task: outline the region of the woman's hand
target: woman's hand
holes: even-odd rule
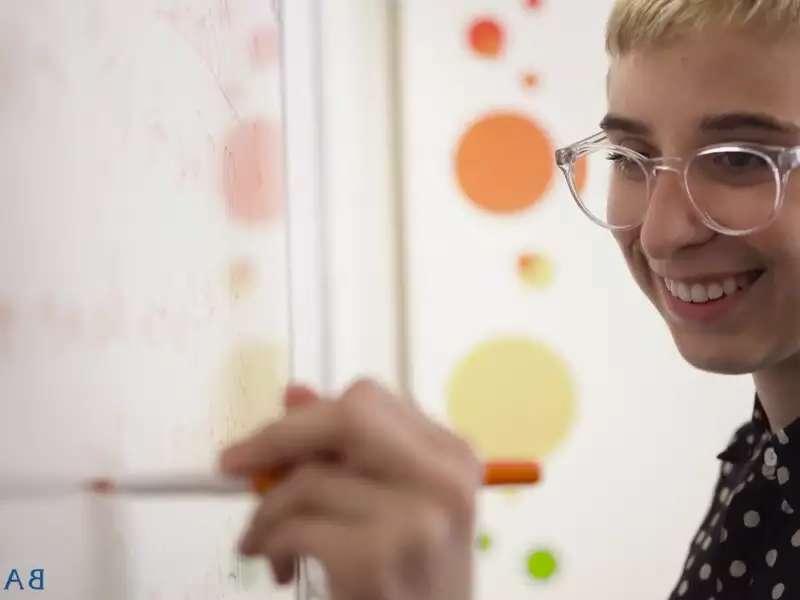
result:
[[[288,387],[285,398],[289,414],[222,454],[222,470],[232,474],[252,474],[283,466],[291,466],[290,475],[266,494],[239,546],[242,554],[267,556],[279,583],[292,581],[295,556],[313,556],[324,564],[333,600],[469,600],[471,596],[475,495],[481,483],[482,467],[467,443],[371,380],[359,380],[335,401],[322,401],[307,387]]]

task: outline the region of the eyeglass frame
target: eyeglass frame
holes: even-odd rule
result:
[[[607,132],[600,132],[555,151],[555,162],[563,173],[573,197],[581,211],[595,224],[612,231],[627,231],[641,227],[646,217],[646,209],[640,222],[632,225],[613,225],[603,221],[592,213],[581,199],[575,183],[574,172],[576,162],[583,154],[598,149],[609,149],[624,155],[636,161],[642,168],[646,175],[647,195],[647,206],[649,207],[653,189],[652,183],[656,178],[659,171],[671,171],[681,176],[683,186],[692,207],[707,227],[721,234],[732,236],[743,236],[752,234],[767,228],[775,221],[784,203],[790,175],[796,169],[800,168],[800,146],[791,147],[740,142],[721,143],[702,147],[694,151],[690,158],[674,157],[663,157],[649,158],[630,148],[610,143]],[[694,160],[701,156],[723,151],[742,151],[759,156],[767,161],[772,170],[777,188],[772,214],[766,223],[746,230],[732,229],[719,224],[703,209],[696,202],[689,186],[689,170]]]

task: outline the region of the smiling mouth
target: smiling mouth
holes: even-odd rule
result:
[[[664,286],[668,293],[676,299],[688,304],[709,304],[738,294],[750,288],[763,274],[765,270],[757,270],[729,276],[717,280],[709,279],[701,281],[685,281],[661,278]]]

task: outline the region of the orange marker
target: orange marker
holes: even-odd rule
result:
[[[484,470],[484,478],[483,483],[487,486],[510,485],[530,485],[538,483],[541,478],[541,469],[538,463],[531,461],[508,460],[510,461],[494,461],[486,463]]]
[[[248,478],[239,478],[213,474],[209,475],[195,474],[166,475],[143,477],[131,477],[115,480],[106,478],[93,480],[86,485],[86,489],[92,492],[102,494],[171,495],[225,495],[247,493],[264,494],[286,476],[288,469],[280,469],[272,472]],[[511,485],[530,485],[538,483],[541,478],[541,471],[538,463],[530,461],[494,461],[486,463],[484,470],[483,485],[488,486]]]

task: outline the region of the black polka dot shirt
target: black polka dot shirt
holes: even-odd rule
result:
[[[772,433],[760,403],[757,397],[752,419],[736,432],[729,446],[718,457],[722,462],[712,504],[696,536],[690,545],[688,557],[670,600],[800,600],[800,419],[785,429]]]

